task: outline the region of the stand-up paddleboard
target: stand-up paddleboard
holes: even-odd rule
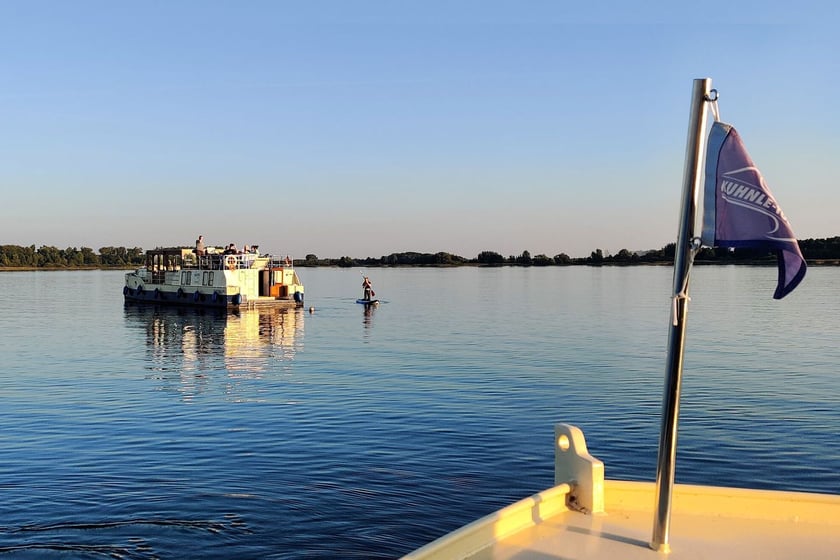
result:
[[[357,299],[356,302],[358,304],[372,305],[376,305],[380,304],[378,299],[370,300],[361,299]]]

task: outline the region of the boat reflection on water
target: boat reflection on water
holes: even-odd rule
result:
[[[262,308],[234,311],[153,306],[126,303],[124,310],[127,324],[131,327],[144,329],[148,356],[149,377],[163,383],[162,390],[178,391],[185,399],[212,389],[220,383],[224,384],[223,391],[228,394],[241,393],[243,381],[262,379],[269,371],[273,375],[283,375],[283,363],[293,360],[302,339],[304,321],[302,309]]]

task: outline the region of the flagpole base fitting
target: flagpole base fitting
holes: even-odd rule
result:
[[[649,547],[653,550],[659,553],[668,554],[671,552],[671,546],[667,543],[662,543],[650,542]]]

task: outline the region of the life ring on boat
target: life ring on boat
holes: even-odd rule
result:
[[[180,287],[177,291],[177,297],[180,299],[184,297],[184,290],[181,288]]]
[[[225,263],[226,267],[230,270],[235,270],[237,266],[237,258],[231,255],[229,255],[225,257]]]

